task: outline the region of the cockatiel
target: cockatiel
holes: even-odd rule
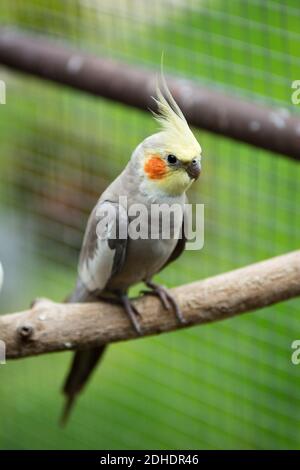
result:
[[[181,254],[185,245],[185,237],[174,236],[183,228],[186,191],[199,176],[201,169],[201,147],[190,129],[184,116],[171,94],[163,77],[162,86],[157,88],[157,112],[153,113],[161,128],[160,132],[150,136],[137,146],[124,170],[110,185],[101,196],[92,212],[88,221],[80,255],[76,288],[67,301],[72,302],[83,302],[94,301],[104,296],[114,296],[123,306],[137,334],[141,334],[137,311],[127,295],[128,289],[136,283],[143,281],[153,294],[160,298],[165,308],[172,308],[180,322],[186,321],[175,301],[166,288],[155,284],[152,280],[153,276]],[[178,204],[182,209],[181,214],[174,217],[172,231],[169,238],[148,239],[133,239],[128,232],[128,208],[135,203],[143,204],[150,212],[152,204]],[[81,391],[89,376],[103,354],[105,346],[76,352],[63,391],[67,399],[62,419],[63,424],[66,420],[77,395]],[[108,223],[104,237],[99,237],[96,230],[102,208],[115,215]],[[126,236],[122,238],[114,235],[117,223],[120,231],[124,227]],[[127,201],[127,207],[119,200],[120,196]]]

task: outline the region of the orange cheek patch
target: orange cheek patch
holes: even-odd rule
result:
[[[145,173],[147,174],[150,179],[161,179],[166,175],[167,171],[167,166],[165,162],[163,161],[159,155],[152,155],[146,162],[144,166]]]

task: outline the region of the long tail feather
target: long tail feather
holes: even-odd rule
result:
[[[63,388],[63,392],[66,397],[66,401],[60,421],[62,425],[66,424],[77,397],[78,395],[86,384],[96,366],[103,355],[106,348],[106,346],[95,348],[81,351],[77,351],[74,355],[70,371],[67,377]]]
[[[65,425],[66,424],[78,396],[86,384],[97,364],[103,356],[106,346],[99,347],[86,350],[76,351],[73,357],[71,367],[63,387],[63,393],[66,397],[66,401],[60,421],[61,425]],[[97,298],[87,291],[81,282],[79,281],[74,291],[64,302],[92,302],[97,300]]]
[[[60,420],[60,425],[63,427],[67,424],[70,414],[75,402],[75,396],[73,395],[69,395],[71,396],[67,396],[65,404],[63,410]]]

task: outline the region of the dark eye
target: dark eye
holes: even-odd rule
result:
[[[176,164],[177,162],[177,157],[174,155],[171,154],[167,156],[167,159],[168,163],[172,164]]]

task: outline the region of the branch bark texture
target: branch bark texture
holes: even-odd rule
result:
[[[81,349],[107,343],[131,339],[137,337],[123,311],[119,306],[103,302],[84,304],[60,304],[42,298],[33,308],[22,312],[0,316],[0,339],[6,343],[7,358],[17,358],[72,349]],[[171,289],[188,321],[187,326],[199,325],[224,319],[283,301],[300,295],[300,250],[299,250],[220,275]],[[144,335],[152,335],[181,328],[172,312],[164,310],[159,301],[151,296],[136,299],[136,305],[143,316],[140,320]]]
[[[22,33],[15,30],[2,27],[0,31],[0,63],[18,71],[34,75],[39,78],[48,80],[131,106],[145,110],[154,107],[154,102],[151,98],[155,93],[155,88],[157,72],[116,61],[92,56],[83,51],[73,49],[65,44],[42,37]],[[251,102],[210,89],[191,81],[168,77],[168,83],[173,94],[190,124],[246,143],[300,160],[300,117],[290,114],[288,109],[278,109]]]

